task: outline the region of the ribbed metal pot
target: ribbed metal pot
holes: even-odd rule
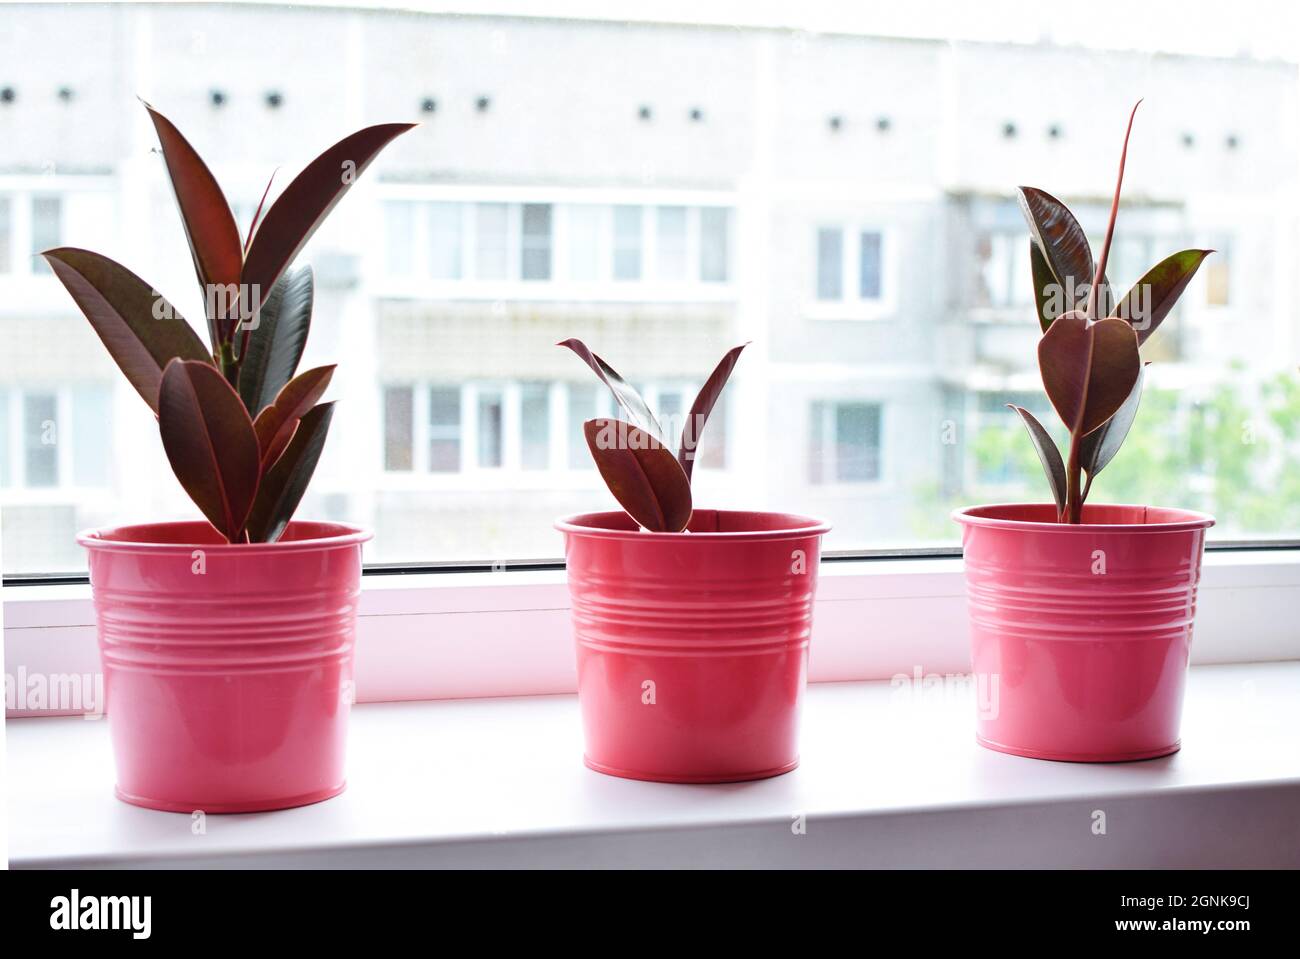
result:
[[[696,510],[686,533],[643,532],[621,511],[572,516],[556,523],[564,535],[577,657],[579,696],[586,740],[585,763],[594,770],[625,778],[677,782],[719,782],[758,779],[790,771],[798,763],[798,723],[805,682],[821,537],[830,527],[807,517],[776,513]]]
[[[973,667],[978,695],[977,740],[988,748],[1032,758],[1089,762],[1109,762],[1152,758],[1176,752],[1206,530],[1215,523],[1211,516],[1191,511],[1138,506],[1086,505],[1081,525],[1057,524],[1053,505],[1013,504],[967,508],[952,514],[962,527]]]
[[[180,522],[130,526],[85,532],[77,538],[88,551],[109,722],[117,769],[117,796],[133,804],[170,811],[228,813],[284,808],[320,801],[342,792],[362,546],[369,534],[352,526],[295,521],[275,544],[225,544],[206,523]]]

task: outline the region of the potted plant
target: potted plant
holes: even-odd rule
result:
[[[1095,265],[1084,232],[1065,205],[1044,191],[1022,186],[1019,199],[1031,233],[1032,278],[1042,335],[1036,350],[1045,391],[1070,435],[1065,458],[1043,425],[1025,409],[1012,407],[1024,423],[1046,473],[1054,503],[970,507],[953,514],[962,526],[974,673],[991,693],[978,721],[977,741],[989,748],[1033,758],[1095,762],[1134,760],[1166,755],[1179,749],[1179,724],[1204,541],[1212,516],[1169,507],[1086,504],[1091,483],[1117,453],[1136,415],[1145,376],[1139,348],[1165,318],[1210,250],[1188,249],[1169,256],[1147,272],[1119,303],[1113,303],[1106,274],[1136,104],[1129,120],[1104,242]]]
[[[561,342],[579,356],[608,388],[627,419],[594,419],[584,423],[585,438],[603,480],[624,510],[571,516],[556,522],[563,533],[577,654],[578,690],[586,740],[585,763],[595,771],[628,778],[673,782],[728,782],[775,776],[798,765],[798,719],[804,687],[821,537],[830,527],[816,520],[791,514],[693,508],[691,480],[699,437],[744,347],[730,349],[706,381],[684,421],[679,444],[673,444],[640,395],[608,364],[577,339]]]
[[[412,124],[374,125],[344,138],[309,164],[262,215],[270,185],[242,242],[229,206],[208,167],[172,123],[146,105],[157,132],[204,298],[210,348],[156,290],[121,265],[99,254],[76,248],[50,249],[43,254],[131,384],[157,416],[163,447],[176,476],[206,521],[153,523],[84,532],[78,540],[87,548],[120,798],[138,805],[173,811],[242,812],[302,805],[334,796],[344,788],[344,757],[362,543],[370,534],[350,525],[291,520],[316,466],[330,425],[333,403],[320,403],[334,366],[296,372],[308,333],[313,305],[313,272],[289,266],[321,222],[379,151]]]

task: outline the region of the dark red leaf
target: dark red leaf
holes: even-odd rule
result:
[[[1048,396],[1073,437],[1082,437],[1098,428],[1114,415],[1131,393],[1141,368],[1136,335],[1125,321],[1113,317],[1091,324],[1078,311],[1060,316],[1042,337],[1038,349],[1040,370]]]
[[[630,417],[638,428],[650,433],[663,445],[668,445],[662,428],[644,400],[634,388],[602,358],[595,354],[579,339],[571,338],[555,344],[570,349],[583,360],[609,389],[618,404]]]
[[[1169,313],[1203,261],[1213,250],[1188,249],[1171,255],[1149,270],[1127,294],[1117,307],[1115,315],[1128,321],[1137,332],[1139,344],[1143,344]]]
[[[584,433],[597,467],[614,497],[640,526],[655,532],[680,532],[689,522],[692,511],[690,483],[680,464],[670,451],[648,433],[627,422],[610,419],[594,419],[584,423]]]
[[[270,467],[288,445],[302,416],[315,406],[328,387],[335,365],[329,365],[308,370],[294,378],[282,388],[273,403],[262,410],[254,420],[254,427],[258,437],[263,472]]]
[[[174,359],[164,370],[159,396],[159,427],[166,455],[183,487],[210,522],[231,542],[242,541],[244,525],[259,487],[259,448],[252,421],[237,394],[218,370],[209,363]]]
[[[702,387],[691,408],[684,426],[678,456],[678,460],[689,481],[692,474],[696,448],[705,424],[723,390],[736,363],[747,342],[728,351]]]
[[[1038,420],[1027,410],[1013,404],[1006,405],[1018,414],[1028,431],[1047,478],[1059,513],[1065,508],[1067,483],[1064,461],[1051,436]]]
[[[305,492],[319,460],[332,418],[334,403],[327,403],[316,406],[303,415],[289,445],[264,476],[248,521],[248,535],[251,542],[275,542],[287,527]]]

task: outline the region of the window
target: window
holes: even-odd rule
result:
[[[577,205],[569,208],[569,269],[570,279],[580,282],[590,282],[601,278],[601,267],[603,208],[590,205]]]
[[[817,275],[816,287],[817,299],[825,301],[840,300],[843,294],[843,232],[839,229],[822,228],[817,231],[817,246],[816,253]]]
[[[811,406],[810,480],[814,484],[837,483],[861,483],[877,481],[881,475],[881,407],[875,403],[816,401]]]
[[[551,230],[552,208],[550,204],[524,204],[523,209],[523,235],[521,275],[524,280],[546,280],[551,278]]]
[[[520,388],[520,400],[521,468],[528,470],[544,470],[550,466],[550,384],[542,382],[522,384]]]
[[[602,415],[600,399],[596,385],[587,383],[569,383],[567,387],[568,417],[568,465],[570,469],[585,469],[590,465],[591,459],[584,432],[584,422]]]
[[[30,488],[57,486],[59,480],[57,395],[50,393],[27,393],[24,398],[23,429],[24,459],[24,475],[25,485]]]
[[[1004,307],[1029,305],[1033,297],[1033,283],[1030,270],[1029,241],[1027,233],[1022,229],[983,233],[977,241],[977,257],[979,266],[976,305],[988,307]]]
[[[51,273],[49,265],[39,254],[44,250],[62,245],[62,199],[56,196],[37,196],[32,199],[31,218],[31,252],[33,259],[33,271],[39,273]]]
[[[500,390],[488,388],[480,391],[478,395],[477,412],[478,468],[500,468],[504,461],[504,402]]]
[[[1231,304],[1231,270],[1233,251],[1231,238],[1221,235],[1213,245],[1216,251],[1204,264],[1205,274],[1205,304],[1214,307],[1224,307]]]
[[[86,385],[74,389],[71,395],[72,418],[73,482],[80,487],[101,487],[109,484],[111,449],[111,388],[99,385]]]
[[[656,279],[668,282],[681,282],[687,278],[687,212],[685,207],[660,207],[657,211],[656,258]]]
[[[459,279],[461,275],[461,232],[462,209],[460,204],[437,202],[429,205],[428,220],[430,263],[429,273],[432,278],[444,280]]]
[[[626,281],[639,280],[641,276],[642,236],[642,211],[640,207],[630,206],[617,206],[614,211],[614,232],[613,275],[615,280]]]
[[[428,392],[429,413],[428,420],[428,469],[432,472],[455,472],[461,470],[461,395],[458,387],[433,387]]]
[[[12,202],[9,197],[0,195],[0,275],[12,272],[12,214],[11,210]]]
[[[859,263],[860,267],[859,280],[859,298],[864,299],[877,300],[881,298],[882,280],[882,238],[880,232],[870,231],[859,233]]]
[[[11,477],[10,452],[9,397],[7,392],[0,388],[0,489],[10,486],[14,482]]]
[[[476,208],[475,277],[481,280],[505,280],[509,272],[509,207],[503,203],[477,203]]]
[[[413,390],[407,386],[397,386],[384,389],[384,469],[391,471],[409,471],[413,469]]]
[[[386,237],[386,264],[389,275],[400,277],[411,277],[414,272],[414,252],[416,241],[414,222],[414,208],[411,203],[403,201],[387,201],[384,205],[384,214]]]
[[[726,208],[706,207],[700,211],[701,224],[700,263],[701,280],[707,283],[722,283],[728,280],[729,247],[728,242],[729,220]]]

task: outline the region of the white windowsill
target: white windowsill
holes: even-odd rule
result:
[[[348,791],[322,804],[274,813],[206,817],[206,834],[193,835],[190,816],[138,809],[112,798],[112,763],[105,722],[72,718],[19,720],[8,723],[10,862],[15,867],[271,866],[431,867],[552,866],[1209,867],[1300,866],[1300,662],[1192,668],[1184,712],[1182,752],[1139,764],[1092,765],[1043,762],[993,753],[974,744],[972,703],[963,692],[916,700],[887,683],[820,684],[809,688],[802,736],[802,766],[788,775],[756,783],[702,786],[641,783],[606,777],[583,768],[576,701],[570,696],[358,706],[352,717]],[[1106,816],[1106,835],[1092,834],[1098,809]],[[802,837],[791,829],[799,815],[807,827]]]

